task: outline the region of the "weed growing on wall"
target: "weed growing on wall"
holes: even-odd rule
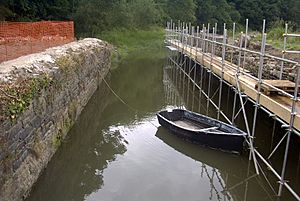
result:
[[[0,89],[1,87],[0,94],[0,122],[4,121],[9,118],[11,121],[15,122],[18,117],[30,106],[31,102],[36,95],[49,86],[51,82],[51,78],[47,74],[43,74],[38,77],[30,78],[18,78],[17,82],[11,83],[0,83]]]

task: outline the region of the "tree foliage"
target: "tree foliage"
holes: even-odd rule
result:
[[[186,22],[190,22],[194,23],[196,20],[195,13],[196,5],[194,1],[192,0],[170,0],[165,2],[167,6],[166,9],[167,16],[168,14],[169,19],[178,20]]]
[[[294,25],[297,29],[300,27],[300,0],[0,0],[0,20],[17,21],[56,20],[74,20],[77,33],[94,36],[97,33],[111,29],[120,28],[137,28],[163,24],[170,19],[201,24],[205,23],[231,23],[234,21],[241,24],[245,24],[245,19],[249,19],[250,28],[259,30],[262,26],[262,20],[267,18],[268,26],[279,20],[287,21]]]
[[[197,9],[196,14],[198,23],[200,24],[215,23],[220,23],[218,24],[237,22],[240,20],[240,15],[233,5],[229,3],[225,0],[197,0]]]

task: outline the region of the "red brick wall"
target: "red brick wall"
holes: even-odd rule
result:
[[[13,59],[21,56],[42,51],[50,47],[56,46],[68,43],[74,40],[74,25],[72,21],[67,22],[45,21],[39,22],[0,22],[0,62]]]

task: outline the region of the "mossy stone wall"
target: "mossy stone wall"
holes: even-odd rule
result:
[[[26,198],[33,185],[37,180],[40,174],[56,151],[85,106],[109,70],[111,54],[112,49],[110,45],[102,41],[95,39],[86,39],[86,41],[74,42],[66,48],[62,48],[62,53],[57,52],[53,57],[55,61],[41,64],[53,70],[45,72],[51,81],[34,96],[29,105],[16,119],[8,119],[1,125],[0,129],[0,201],[18,201]]]

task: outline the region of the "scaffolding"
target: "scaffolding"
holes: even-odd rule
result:
[[[206,113],[208,113],[210,104],[217,110],[217,119],[222,118],[231,124],[235,124],[235,120],[239,114],[242,114],[245,126],[245,130],[248,135],[246,140],[249,148],[249,160],[252,160],[257,174],[265,175],[261,167],[261,162],[271,171],[278,181],[279,185],[277,195],[281,197],[284,186],[292,195],[295,199],[300,200],[299,196],[286,180],[287,161],[289,153],[291,137],[292,135],[300,137],[300,112],[299,108],[300,62],[287,59],[286,54],[300,54],[300,51],[291,50],[287,50],[287,45],[288,37],[300,37],[300,34],[294,34],[288,33],[288,24],[285,25],[285,30],[283,46],[282,57],[272,55],[266,52],[266,43],[267,39],[266,28],[266,20],[263,21],[261,42],[259,51],[248,48],[249,43],[248,38],[248,20],[247,18],[245,33],[240,33],[239,39],[236,41],[237,36],[235,23],[233,23],[232,30],[232,37],[228,37],[228,31],[225,23],[222,28],[223,35],[217,34],[219,25],[215,24],[212,28],[210,24],[203,25],[201,31],[199,26],[193,26],[189,23],[180,22],[176,23],[172,22],[167,22],[166,33],[166,44],[172,52],[176,52],[178,56],[169,57],[169,65],[172,72],[172,76],[176,86],[180,86],[183,92],[187,91],[187,100],[189,100],[190,85],[192,85],[192,105],[191,109],[195,111],[195,95],[198,96],[198,100],[200,101],[198,111],[201,112],[201,108],[203,97],[206,99]],[[282,138],[265,158],[255,146],[255,136],[257,132],[257,120],[260,109],[274,119],[274,122],[279,122],[286,131]],[[285,81],[289,83],[289,91],[284,90],[288,87],[282,87],[272,84],[264,77],[266,72],[265,59],[271,59],[277,62],[280,62],[279,75],[272,80],[282,83]],[[234,100],[232,104],[233,111],[231,116],[222,112],[221,105],[224,91],[222,86],[225,84],[234,90]],[[269,160],[285,141],[285,147],[281,169],[278,173],[269,161]],[[279,94],[289,100],[288,106],[280,103],[270,98],[269,94],[264,93],[264,88],[268,88],[273,93]],[[256,70],[252,71],[247,66],[246,61],[249,55],[256,55],[259,59],[259,63]],[[255,109],[250,126],[249,116],[246,112],[245,106],[246,102],[253,102]],[[219,87],[214,92],[211,90],[212,84],[212,76],[216,77],[219,81]],[[205,83],[203,73],[204,69],[209,73]],[[208,87],[207,93],[203,88],[206,83]],[[183,101],[179,99],[179,107],[182,107]],[[218,101],[212,101],[218,93]],[[200,72],[197,72],[197,65],[201,66]],[[199,90],[199,94],[195,94],[195,89]],[[196,76],[201,77],[197,83]],[[252,82],[256,84],[252,85],[246,82]],[[292,79],[287,76],[292,74]]]

